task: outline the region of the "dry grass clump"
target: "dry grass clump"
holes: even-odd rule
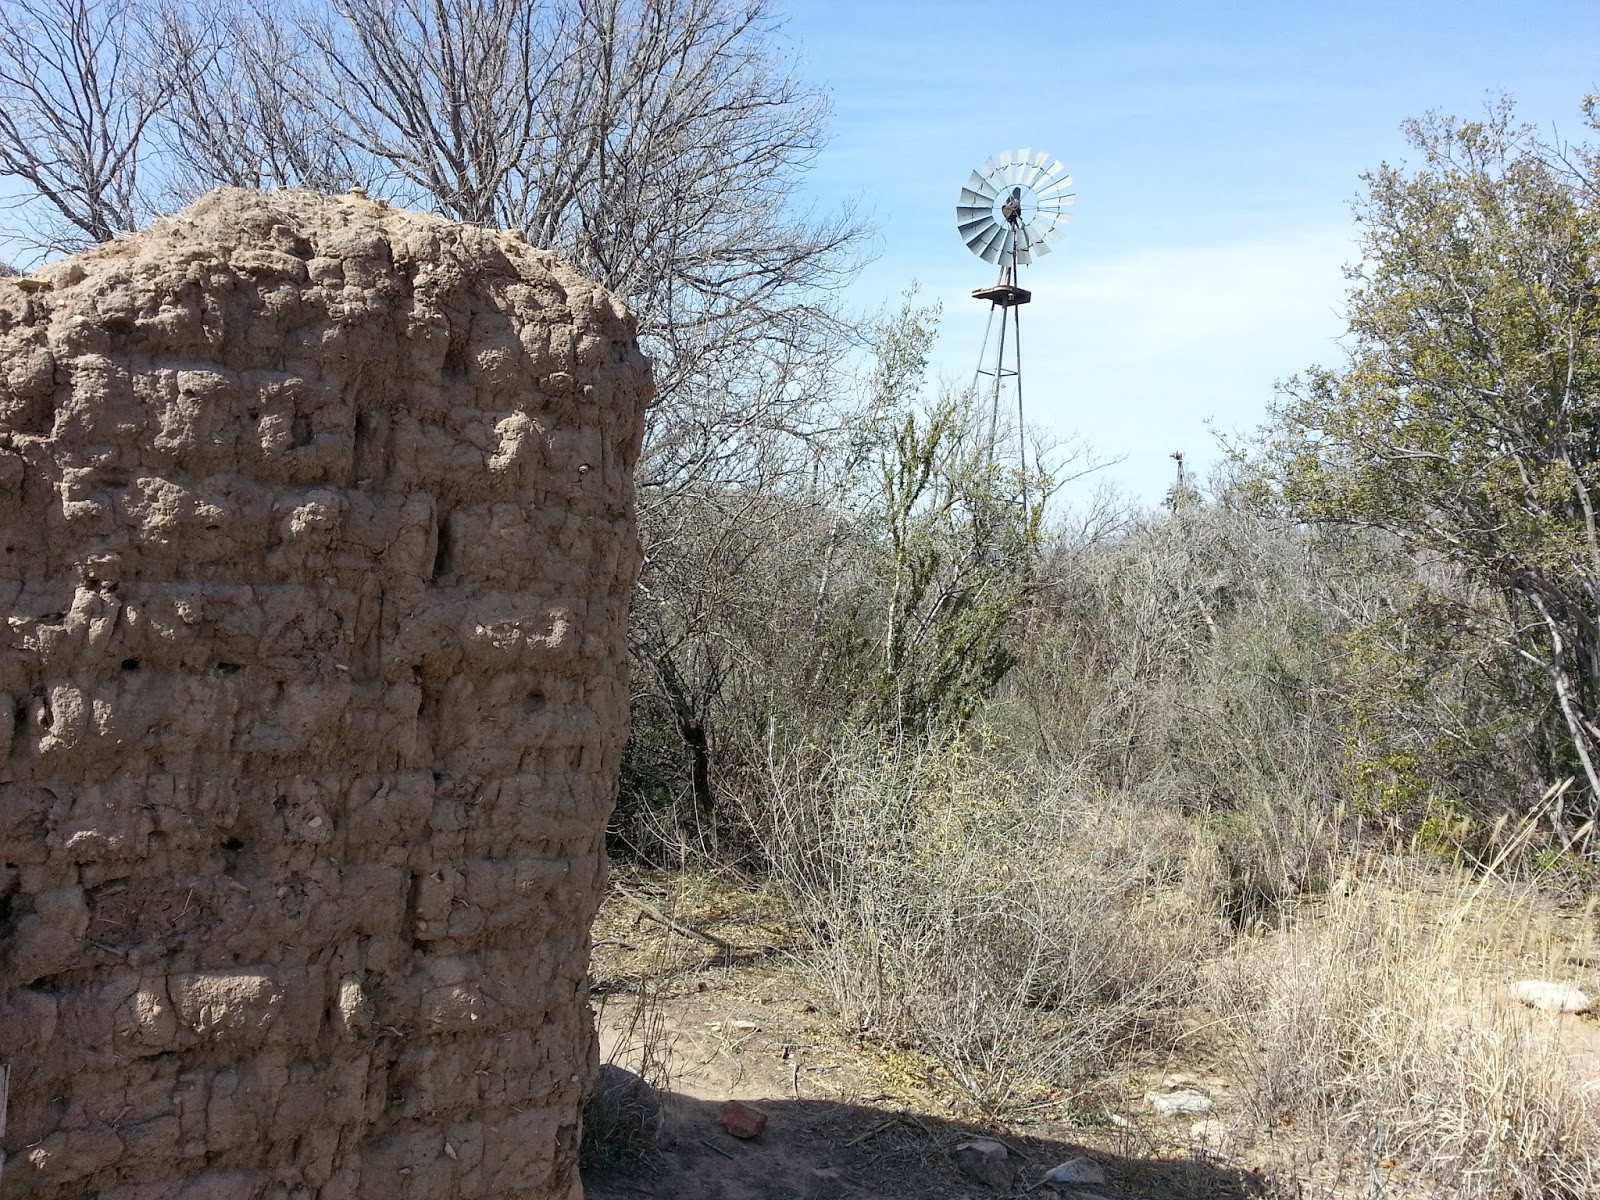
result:
[[[663,1120],[661,1092],[641,1077],[610,1062],[602,1066],[583,1108],[580,1159],[583,1170],[593,1172],[633,1172],[650,1163],[657,1151]]]
[[[821,990],[850,1028],[862,1036],[931,1056],[987,1114],[1004,1115],[1063,1098],[1149,1029],[1154,1012],[1184,996],[1193,979],[1194,950],[1210,936],[1182,894],[1192,841],[1177,816],[1092,806],[1064,790],[1007,774],[970,747],[958,745],[920,752],[854,751],[803,767],[776,768],[771,806],[755,823],[774,876],[789,897],[813,947],[806,958]]]
[[[1527,974],[1550,972],[1560,961],[1548,911],[1531,893],[1513,894],[1489,882],[1410,880],[1365,884],[1349,895],[1335,895],[1294,925],[1244,944],[1219,965],[1210,984],[1216,1006],[1231,1018],[1246,1056],[1241,1076],[1262,1125],[1288,1120],[1325,1140],[1335,1152],[1407,1169],[1464,1200],[1573,1200],[1600,1195],[1600,1097],[1574,1055],[1593,1027],[1525,1009],[1508,998],[1508,982]]]
[[[698,964],[697,945],[676,936],[633,937],[630,942],[616,936],[644,918],[631,900],[634,884],[615,879],[597,920],[591,989],[597,1024],[602,1030],[602,1066],[584,1106],[580,1157],[584,1171],[632,1173],[649,1165],[657,1154],[662,1122],[662,1097],[671,1089],[671,1036],[664,1005],[676,981]],[[686,873],[678,877],[672,895],[651,906],[671,919],[680,904],[691,904],[705,885],[705,879]]]

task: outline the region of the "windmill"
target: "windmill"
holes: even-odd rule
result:
[[[1001,270],[995,285],[974,290],[973,298],[990,302],[989,316],[973,386],[976,393],[981,379],[987,376],[990,405],[988,449],[992,458],[1001,435],[1001,413],[1012,409],[1007,392],[1015,392],[1019,462],[1024,454],[1020,333],[1020,308],[1031,300],[1032,293],[1020,286],[1020,268],[1047,254],[1062,236],[1068,208],[1075,200],[1071,178],[1063,164],[1045,152],[1024,149],[996,154],[974,170],[961,190],[956,212],[958,230],[970,251]],[[1000,316],[999,337],[992,358],[989,348],[997,310]]]

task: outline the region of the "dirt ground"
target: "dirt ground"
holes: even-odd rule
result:
[[[1252,1166],[1257,1148],[1233,1145],[1227,1114],[1236,1104],[1230,1082],[1198,1036],[1184,1055],[1171,1050],[1146,1054],[1093,1093],[1053,1107],[1035,1123],[997,1127],[980,1121],[929,1064],[845,1039],[831,1023],[788,955],[792,933],[758,895],[712,884],[687,898],[634,878],[611,896],[596,927],[595,988],[604,1059],[666,1083],[657,1150],[587,1172],[589,1200],[658,1197],[667,1200],[940,1200],[1008,1194],[1120,1200],[1203,1200],[1291,1195]],[[956,1146],[975,1137],[999,1137],[1019,1167],[1011,1192],[1002,1194],[961,1174],[951,1155]],[[1202,1089],[1217,1105],[1213,1113],[1164,1119],[1151,1111],[1144,1093],[1181,1087]],[[1037,1183],[1047,1169],[1084,1155],[1103,1168],[1107,1183],[1077,1191]],[[745,1100],[769,1117],[764,1133],[741,1141],[723,1129],[718,1112],[726,1100]],[[1178,1019],[1198,1032],[1203,1013]]]
[[[796,933],[770,898],[732,878],[669,881],[636,875],[619,879],[595,924],[594,990],[604,1061],[638,1072],[661,1087],[660,1132],[652,1149],[615,1156],[584,1174],[589,1200],[973,1200],[1000,1195],[1082,1200],[1450,1200],[1394,1162],[1342,1160],[1285,1118],[1263,1121],[1229,1069],[1240,1057],[1213,1016],[1199,1009],[1162,1013],[1164,1032],[1082,1093],[1058,1097],[1002,1127],[983,1121],[936,1063],[849,1037],[829,1015],[815,982],[798,968]],[[1002,1140],[1018,1170],[1010,1191],[1000,1191],[962,1175],[951,1152],[975,1136]],[[1581,1063],[1600,1063],[1600,1024],[1571,1016],[1550,1019],[1550,1030]],[[1040,1180],[1050,1167],[1084,1156],[1102,1168],[1106,1181],[1091,1188],[1060,1188]],[[719,1111],[726,1100],[744,1100],[769,1118],[761,1135],[744,1141],[724,1130]],[[1160,1115],[1147,1096],[1182,1089],[1201,1092],[1212,1105],[1204,1114]],[[1575,953],[1587,915],[1554,953]],[[1506,925],[1524,958],[1529,931]]]

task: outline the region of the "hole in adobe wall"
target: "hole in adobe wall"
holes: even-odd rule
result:
[[[13,416],[11,424],[14,432],[38,436],[48,436],[53,434],[56,414],[56,403],[53,395],[34,397],[19,414]]]
[[[437,581],[451,570],[452,562],[452,547],[447,515],[439,520],[435,557],[431,572],[431,579]]]
[[[134,672],[141,669],[141,660],[134,658],[127,658],[121,661],[120,667],[123,672]]]
[[[388,415],[385,411],[372,411],[357,414],[354,427],[354,449],[352,457],[355,474],[358,479],[374,479],[384,475],[384,446]]]
[[[298,414],[293,418],[292,426],[291,445],[296,449],[310,444],[313,438],[313,431],[310,417],[302,414]]]
[[[542,692],[534,691],[528,695],[524,702],[525,712],[534,713],[542,711],[546,705],[546,697]]]
[[[443,374],[447,377],[460,378],[466,375],[468,366],[467,345],[465,336],[452,328],[452,335],[441,365]]]
[[[217,662],[216,669],[220,674],[230,675],[234,674],[242,669],[240,664],[229,662]]]

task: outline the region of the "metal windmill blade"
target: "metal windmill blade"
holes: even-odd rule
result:
[[[1075,201],[1071,178],[1063,164],[1045,152],[1026,148],[993,155],[972,172],[960,192],[956,211],[958,232],[969,249],[987,262],[1013,266],[1027,264],[1049,252],[1062,236],[1061,226],[1071,218],[1067,210]]]

